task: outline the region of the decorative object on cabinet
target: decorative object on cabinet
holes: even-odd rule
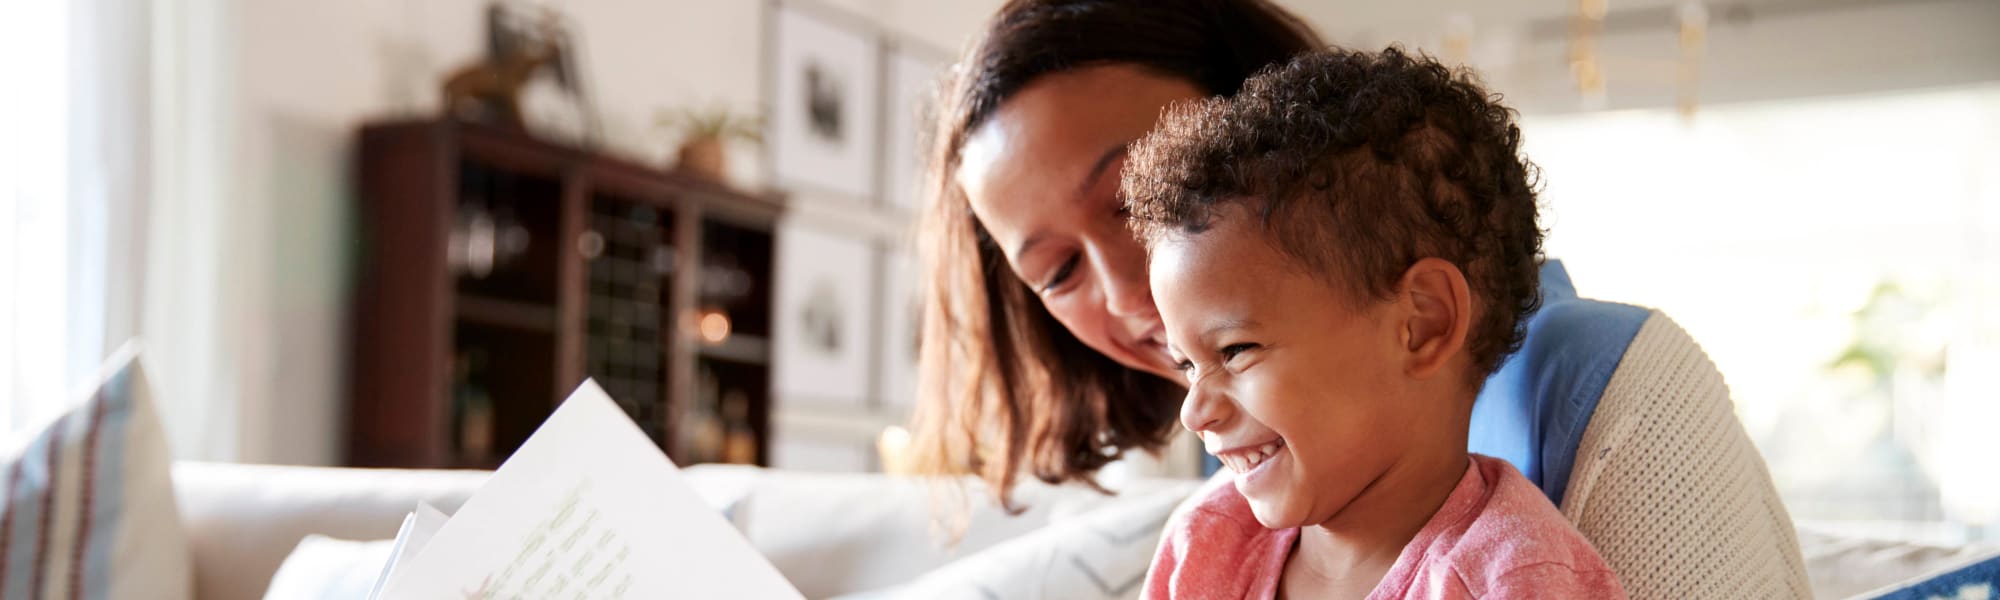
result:
[[[724,143],[733,139],[761,143],[763,123],[760,118],[739,116],[724,107],[716,106],[703,109],[688,108],[661,112],[656,121],[661,127],[679,131],[681,136],[676,155],[675,168],[720,182],[726,181],[728,173]]]
[[[579,51],[573,27],[554,9],[508,2],[489,3],[486,14],[487,52],[478,62],[460,68],[445,77],[442,86],[444,114],[457,118],[527,132],[532,120],[541,134],[554,135],[590,146],[597,140],[598,121],[579,68]],[[533,95],[532,85],[546,73],[568,107],[560,111],[527,111],[523,105],[535,103],[523,95]]]

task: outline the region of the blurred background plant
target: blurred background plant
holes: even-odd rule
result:
[[[679,133],[680,137],[675,167],[719,181],[726,180],[727,166],[725,150],[727,142],[733,140],[759,144],[763,138],[763,119],[755,116],[739,114],[722,105],[702,106],[660,110],[655,122],[659,128]]]

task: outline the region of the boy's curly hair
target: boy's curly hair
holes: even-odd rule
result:
[[[1206,230],[1226,203],[1244,202],[1260,211],[1275,246],[1360,299],[1388,297],[1406,270],[1422,257],[1438,257],[1457,265],[1467,278],[1476,308],[1467,346],[1473,362],[1475,383],[1491,373],[1521,342],[1527,317],[1539,307],[1538,277],[1543,233],[1537,222],[1537,169],[1519,154],[1520,132],[1508,110],[1467,71],[1455,72],[1431,58],[1392,46],[1379,53],[1332,49],[1304,54],[1253,76],[1235,96],[1212,98],[1171,107],[1157,128],[1131,148],[1121,187],[1134,230],[1149,245],[1164,235],[1190,235]]]

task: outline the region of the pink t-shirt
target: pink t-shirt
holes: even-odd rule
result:
[[[1598,553],[1531,482],[1504,460],[1473,454],[1467,471],[1442,506],[1408,544],[1369,598],[1588,598],[1621,599],[1627,597]],[[1273,599],[1299,529],[1272,530],[1262,527],[1232,483],[1217,486],[1169,523],[1146,581],[1146,598],[1231,599]]]

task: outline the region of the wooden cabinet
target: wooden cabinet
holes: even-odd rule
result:
[[[653,169],[493,128],[443,119],[372,124],[360,131],[357,200],[359,247],[352,324],[346,460],[350,465],[378,467],[495,467],[508,456],[585,376],[596,379],[677,462],[766,462],[769,428],[773,226],[784,206],[776,195],[744,193],[697,177]]]

